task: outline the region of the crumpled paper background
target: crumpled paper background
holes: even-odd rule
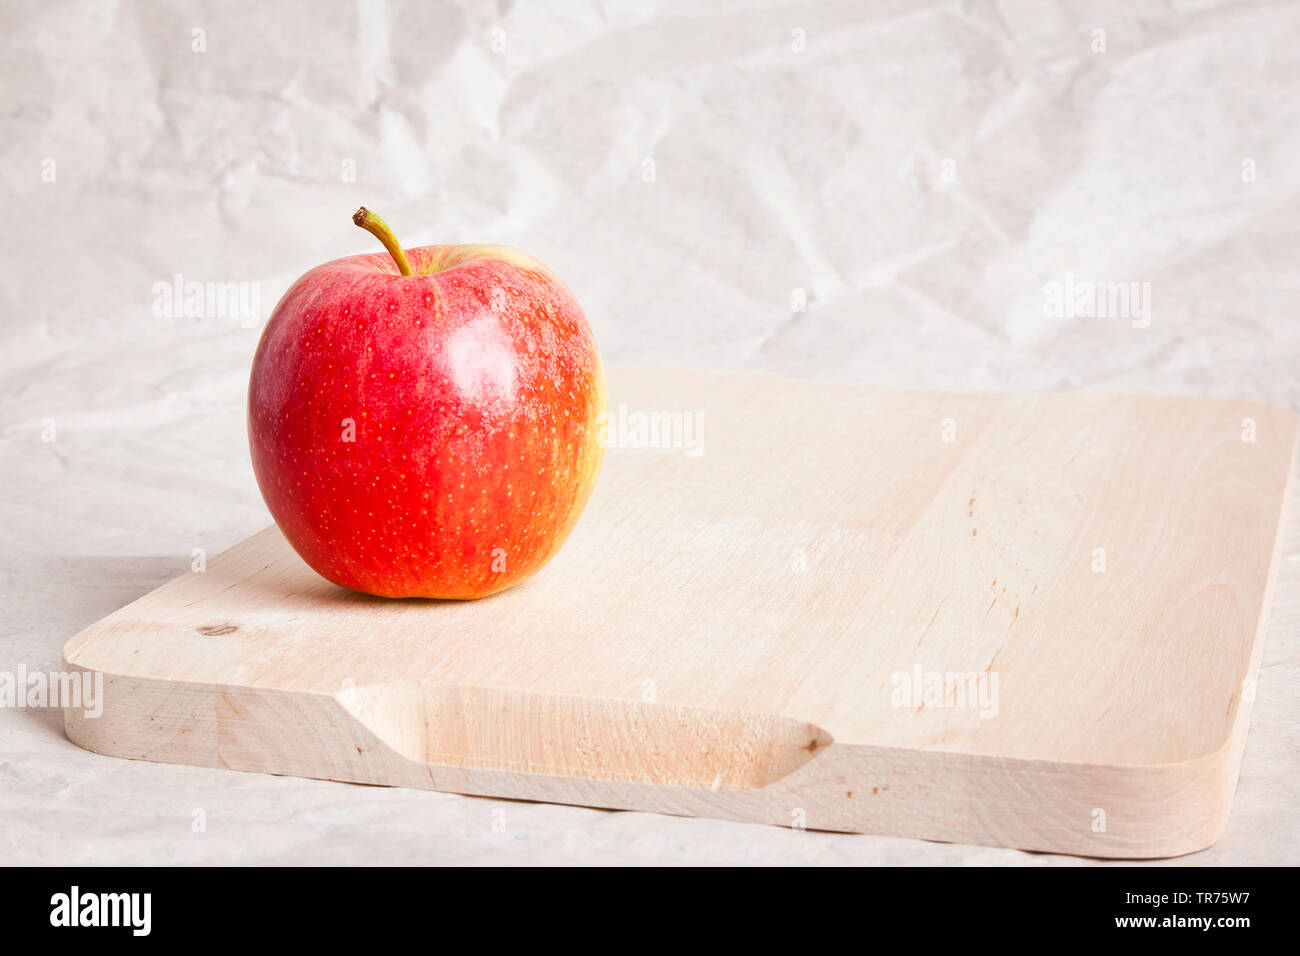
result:
[[[576,290],[609,361],[759,369],[879,385],[1000,390],[1081,389],[1248,396],[1300,408],[1300,160],[1300,7],[1242,2],[1071,3],[546,3],[44,3],[0,9],[4,221],[0,278],[0,668],[57,669],[63,641],[86,625],[187,568],[194,547],[214,554],[269,523],[247,460],[243,412],[247,372],[261,323],[294,277],[323,260],[377,247],[348,220],[362,202],[392,222],[405,244],[499,240],[534,252]],[[0,863],[1082,863],[1048,855],[482,799],[133,762],[91,755],[66,742],[57,711],[0,709]],[[1219,845],[1178,863],[1300,863],[1294,814],[1300,801],[1300,526],[1291,521],[1233,820]],[[1068,279],[1150,282],[1150,322],[1049,316],[1043,288]],[[156,287],[182,282],[235,282],[260,301],[258,316],[170,314]]]

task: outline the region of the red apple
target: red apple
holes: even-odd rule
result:
[[[603,368],[591,329],[576,299],[560,279],[537,260],[515,249],[493,245],[430,246],[403,251],[384,222],[362,208],[354,220],[383,241],[390,254],[362,254],[326,263],[306,273],[287,292],[268,321],[253,361],[249,397],[249,437],[255,475],[270,512],[291,545],[320,575],[343,587],[386,597],[476,598],[507,588],[531,576],[560,549],[592,492],[603,457],[597,418],[607,407]]]

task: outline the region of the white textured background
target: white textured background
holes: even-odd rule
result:
[[[228,317],[157,317],[152,286],[172,279],[256,282],[263,319],[294,277],[328,258],[378,248],[348,220],[363,202],[391,221],[405,244],[498,240],[532,251],[565,278],[583,303],[608,361],[767,369],[864,383],[967,389],[1087,389],[1249,396],[1300,408],[1300,7],[1274,2],[1129,2],[613,3],[39,3],[0,7],[0,152],[4,213],[0,257],[0,670],[57,669],[61,644],[79,629],[187,568],[193,547],[214,554],[269,523],[248,463],[244,429],[246,375],[259,331]],[[56,711],[0,709],[0,863],[342,862],[1079,863],[1046,855],[480,799],[125,761],[84,753],[65,740]],[[1299,863],[1300,523],[1291,522],[1233,821],[1220,844],[1179,863]],[[1043,285],[1066,277],[1151,282],[1152,323],[1045,317]],[[191,833],[193,809],[207,810],[207,832]],[[503,807],[509,826],[494,833],[491,814]]]

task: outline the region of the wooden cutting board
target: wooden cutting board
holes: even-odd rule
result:
[[[1022,396],[893,391],[788,380],[774,376],[637,369],[611,372],[611,447],[592,503],[560,555],[527,585],[478,602],[391,601],[347,592],[316,576],[271,527],[90,627],[65,646],[67,667],[105,672],[103,716],[66,710],[67,735],[101,754],[280,774],[1111,857],[1169,856],[1209,846],[1224,829],[1245,742],[1292,466],[1298,419],[1291,411],[1250,401],[1087,394]]]

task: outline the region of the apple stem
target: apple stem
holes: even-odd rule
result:
[[[414,274],[406,254],[387,223],[379,216],[371,212],[363,206],[354,214],[353,222],[379,239],[394,260],[402,276],[410,276]]]

